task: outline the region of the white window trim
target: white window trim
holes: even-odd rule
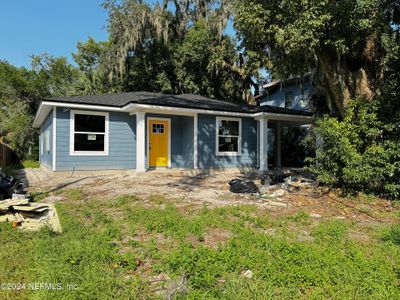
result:
[[[168,164],[167,168],[172,168],[171,161],[171,146],[172,148],[171,141],[171,133],[172,129],[171,124],[171,118],[153,117],[148,117],[147,120],[147,137],[146,135],[147,140],[146,147],[147,151],[146,168],[147,169],[151,168],[149,164],[150,160],[150,140],[149,142],[151,128],[150,127],[150,121],[155,121],[159,120],[163,121],[167,121],[168,125]]]
[[[242,120],[241,118],[221,117],[216,117],[215,130],[215,143],[216,147],[215,150],[216,156],[241,156],[242,133]],[[237,121],[239,122],[239,126],[238,147],[238,151],[236,152],[220,152],[219,149],[219,126],[218,128],[219,121],[224,121],[222,120],[231,121]],[[237,137],[235,136],[230,136],[233,137]]]
[[[71,110],[70,113],[70,155],[73,156],[109,156],[109,113],[107,112],[82,111],[80,110]],[[76,132],[74,126],[75,114],[105,116],[105,122],[104,145],[104,151],[75,151],[74,149],[75,133],[79,133],[81,132]],[[97,132],[83,132],[89,134],[100,134]]]

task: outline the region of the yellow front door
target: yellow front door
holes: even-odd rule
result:
[[[152,119],[149,122],[149,167],[168,167],[168,150],[169,124],[168,120]]]

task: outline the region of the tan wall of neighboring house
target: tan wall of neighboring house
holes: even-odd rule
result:
[[[13,161],[13,156],[14,158],[13,151],[5,144],[0,142],[0,167],[4,167],[12,163]]]

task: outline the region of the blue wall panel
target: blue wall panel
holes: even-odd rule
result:
[[[57,110],[57,124],[56,128],[57,132],[56,142],[57,146],[56,165],[56,170],[84,170],[107,169],[132,169],[136,168],[136,117],[132,116],[127,113],[113,112],[109,112],[109,154],[106,156],[72,156],[69,154],[70,148],[70,110],[59,108]]]
[[[53,146],[52,142],[53,138],[53,112],[51,111],[48,115],[47,117],[40,128],[39,145],[40,148],[39,153],[39,158],[40,164],[49,168],[52,168],[52,163],[53,151],[52,146]]]
[[[255,168],[257,165],[257,122],[252,118],[242,118],[242,135],[241,156],[216,156],[216,116],[208,115],[198,115],[198,160],[199,168],[204,169],[221,168],[219,169],[228,168]]]

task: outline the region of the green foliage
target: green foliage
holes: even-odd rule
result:
[[[0,141],[6,142],[16,153],[19,157],[23,158],[33,146],[35,141],[37,141],[37,131],[32,128],[33,117],[30,113],[28,103],[18,99],[0,98]]]
[[[360,191],[393,197],[400,197],[400,186],[399,182],[400,174],[400,153],[399,149],[400,143],[397,136],[394,140],[390,124],[381,121],[380,108],[377,102],[370,103],[354,99],[350,105],[342,122],[335,118],[326,116],[317,120],[314,130],[314,139],[312,144],[316,146],[315,150],[316,154],[315,158],[309,159],[310,165],[310,170],[314,172],[322,183],[334,186],[342,187],[349,191]]]
[[[107,42],[97,42],[92,38],[90,36],[86,42],[78,42],[77,47],[77,53],[73,53],[72,55],[75,61],[78,65],[81,71],[90,73],[92,71],[99,65],[106,47],[107,47]]]
[[[343,235],[334,235],[336,239],[322,238],[320,243],[307,243],[288,241],[281,238],[244,230],[241,234],[232,239],[224,246],[214,249],[203,247],[194,248],[182,243],[179,249],[167,256],[164,261],[164,269],[177,274],[188,274],[190,287],[190,298],[205,296],[212,298],[241,299],[242,293],[258,294],[260,299],[267,298],[291,299],[306,298],[329,298],[346,299],[351,295],[357,298],[369,297],[378,298],[394,297],[398,293],[397,276],[395,272],[389,271],[393,265],[387,261],[381,251],[384,247],[377,247],[367,251],[361,246],[353,242],[348,242],[343,239]],[[253,279],[240,278],[240,271],[250,269],[254,275]],[[226,283],[220,286],[216,283],[219,278],[226,278]]]
[[[211,97],[242,101],[245,94],[248,98],[251,85],[256,86],[252,79],[257,73],[259,65],[252,60],[245,61],[241,56],[234,40],[224,33],[225,28],[230,16],[231,1],[218,1],[212,0],[200,2],[192,1],[186,3],[166,0],[163,6],[158,3],[151,5],[141,1],[133,0],[116,1],[105,1],[104,5],[110,16],[108,26],[110,36],[103,60],[100,60],[100,67],[113,81],[117,77],[123,91],[140,90],[154,91],[174,94],[193,93]]]
[[[74,88],[73,86],[79,76],[78,70],[67,61],[66,57],[54,57],[45,53],[44,54],[32,56],[32,69],[35,73],[36,79],[42,87],[41,98],[46,97],[66,96],[75,94]]]
[[[201,239],[208,227],[212,226],[227,227],[228,223],[224,219],[225,217],[231,210],[222,209],[212,210],[205,208],[197,215],[193,217],[182,216],[176,207],[172,205],[168,205],[164,208],[149,210],[143,207],[136,207],[129,212],[129,218],[128,218],[131,228],[136,229],[144,226],[145,231],[160,233],[176,238],[182,239],[191,234]]]
[[[77,52],[72,54],[74,60],[78,66],[80,71],[79,73],[79,77],[75,83],[74,86],[76,94],[89,95],[109,93],[117,92],[121,91],[121,87],[114,81],[108,79],[103,69],[103,64],[105,63],[108,52],[107,52],[110,48],[110,43],[105,41],[96,42],[93,38],[89,37],[87,41],[83,42],[78,42],[77,47]]]
[[[310,222],[310,217],[307,213],[303,212],[298,212],[297,214],[289,218],[289,220],[293,220],[298,223],[305,225],[309,224]]]
[[[16,153],[20,159],[38,159],[38,133],[37,129],[32,128],[33,119],[37,108],[41,100],[46,97],[57,96],[66,96],[74,93],[73,86],[78,77],[78,70],[68,63],[65,57],[60,57],[56,58],[46,54],[32,56],[32,69],[18,68],[5,61],[0,61],[0,140],[8,144]]]
[[[257,56],[261,60],[266,60],[268,69],[272,72],[273,76],[279,79],[292,75],[303,75],[310,72],[317,91],[325,97],[328,108],[333,112],[344,114],[348,99],[361,96],[370,99],[379,93],[385,68],[385,61],[390,54],[390,50],[384,48],[390,38],[394,44],[399,41],[391,33],[398,34],[400,20],[396,16],[400,10],[395,1],[366,0],[348,0],[340,1],[318,0],[287,1],[275,0],[267,1],[261,0],[235,0],[235,27],[238,31],[247,52]]]
[[[384,234],[383,239],[385,241],[389,241],[396,245],[400,246],[400,226],[399,224],[395,224],[390,227],[388,231]]]
[[[23,163],[22,164],[23,168],[39,168],[40,166],[39,161],[35,160],[25,160],[21,162]]]
[[[315,237],[318,242],[322,242],[326,241],[335,242],[337,243],[343,240],[344,237],[348,226],[347,224],[340,221],[331,221],[329,222],[323,223],[313,229],[311,235]]]
[[[85,194],[84,195],[84,191],[80,188],[70,188],[72,189],[68,189],[66,192],[68,198],[75,201],[78,201],[83,199]]]

